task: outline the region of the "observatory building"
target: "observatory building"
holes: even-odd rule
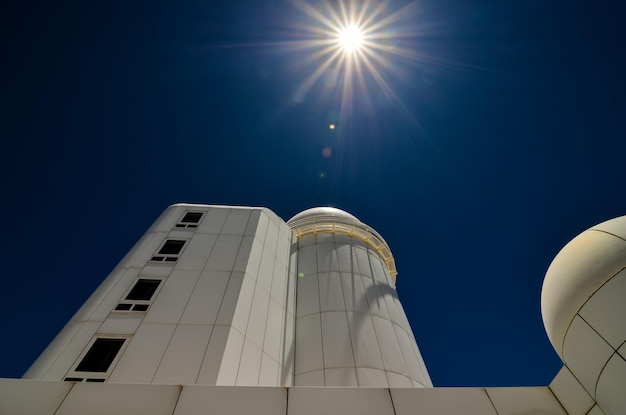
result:
[[[574,238],[556,257],[545,276],[541,308],[548,337],[565,364],[550,385],[509,388],[434,388],[395,288],[396,268],[390,248],[380,234],[348,212],[328,207],[307,209],[285,222],[267,208],[177,204],[168,208],[89,298],[21,379],[0,379],[0,414],[207,414],[268,414],[511,415],[517,414],[614,415],[626,414],[626,217],[604,222]]]

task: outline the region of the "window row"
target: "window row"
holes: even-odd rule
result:
[[[187,241],[184,240],[172,239],[168,239],[156,254],[151,259],[151,261],[162,262],[177,262],[183,247]],[[200,221],[204,214],[203,212],[186,212],[180,220],[175,226],[178,228],[197,228]]]
[[[111,367],[118,357],[126,342],[127,338],[123,337],[96,337],[79,361],[63,380],[77,382],[105,382]],[[124,298],[115,306],[115,311],[134,311],[143,312],[147,311],[163,280],[150,278],[139,278]],[[151,261],[173,262],[177,261],[187,240],[167,239],[156,255],[152,257]],[[187,212],[175,226],[179,228],[197,228],[204,214],[200,212]]]

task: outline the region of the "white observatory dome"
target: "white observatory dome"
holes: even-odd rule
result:
[[[307,209],[297,214],[287,221],[288,224],[297,221],[307,218],[319,216],[333,216],[350,220],[360,222],[359,219],[349,213],[337,208],[331,207],[315,207],[313,208]]]

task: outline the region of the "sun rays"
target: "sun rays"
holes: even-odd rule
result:
[[[391,8],[390,2],[368,0],[356,1],[332,1],[310,2],[303,0],[295,0],[290,3],[300,15],[294,22],[294,29],[300,39],[290,44],[290,49],[301,53],[294,67],[300,74],[300,81],[295,88],[294,101],[301,102],[317,88],[321,96],[333,96],[340,101],[342,120],[350,115],[356,100],[367,107],[373,105],[374,95],[383,96],[403,111],[404,107],[392,87],[391,79],[403,76],[407,69],[406,62],[417,62],[418,55],[412,46],[417,35],[410,18],[416,7],[416,2],[405,3],[402,7]]]

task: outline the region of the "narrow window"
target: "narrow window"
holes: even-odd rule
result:
[[[167,240],[158,253],[164,255],[178,255],[180,252],[186,241],[182,240]]]
[[[125,300],[138,300],[149,301],[152,297],[159,285],[162,280],[144,279],[139,279],[127,296]]]
[[[161,248],[156,255],[151,258],[152,261],[169,262],[177,262],[178,256],[186,242],[185,240],[167,240]]]
[[[93,344],[76,369],[76,371],[91,372],[106,372],[124,343],[125,339],[98,338]]]
[[[122,301],[115,307],[115,311],[130,311],[143,312],[147,311],[152,300],[162,280],[158,279],[150,279],[140,278],[135,283],[130,291]]]
[[[176,227],[181,228],[197,228],[198,224],[204,213],[200,212],[186,212],[182,219],[176,225]]]
[[[204,213],[198,212],[187,212],[181,221],[181,223],[191,223],[198,224],[200,220],[203,214]]]

